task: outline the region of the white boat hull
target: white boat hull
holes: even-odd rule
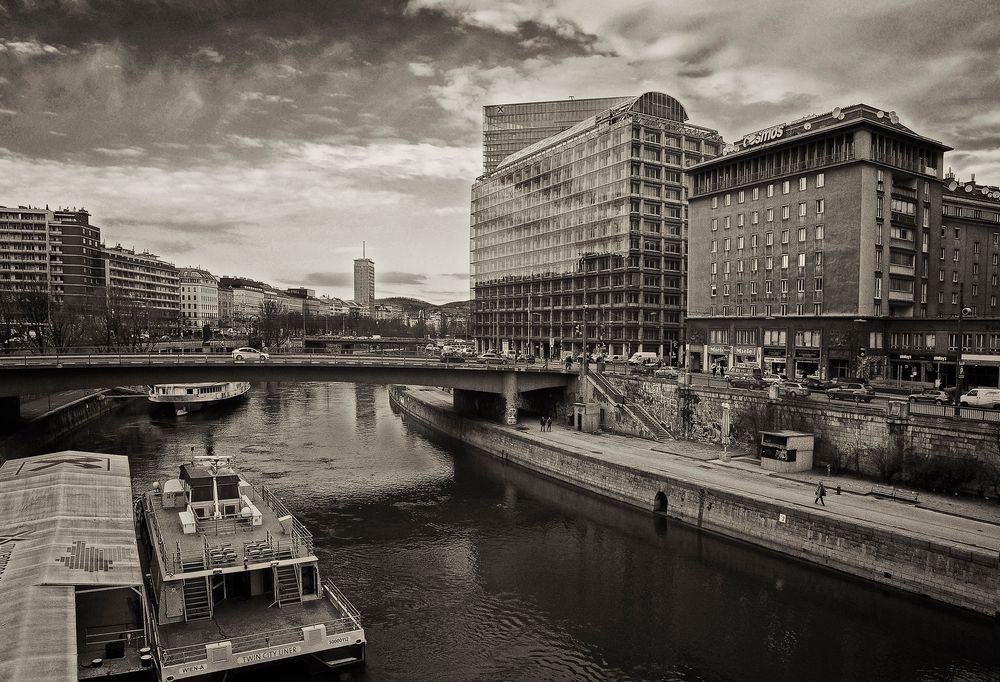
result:
[[[223,382],[219,383],[167,384],[153,386],[148,395],[149,401],[158,404],[168,404],[173,406],[176,415],[181,416],[201,409],[206,406],[238,398],[246,394],[250,388],[250,382]]]

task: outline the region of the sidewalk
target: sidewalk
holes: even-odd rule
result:
[[[49,412],[60,408],[79,399],[101,392],[104,389],[79,389],[59,392],[27,401],[21,402],[20,409],[21,418],[20,424],[28,423]]]
[[[554,422],[552,432],[540,432],[534,420],[526,418],[517,426],[495,425],[499,428],[516,431],[523,437],[547,443],[591,457],[664,476],[682,478],[693,483],[769,501],[790,507],[807,508],[814,512],[897,529],[913,536],[949,544],[1000,551],[1000,506],[993,503],[920,492],[918,505],[868,495],[873,483],[845,476],[828,476],[819,471],[785,474],[763,471],[755,461],[732,451],[732,461],[721,462],[721,448],[699,443],[676,441],[662,443],[608,434],[589,434],[573,430]],[[452,409],[451,395],[438,389],[408,387],[409,392],[446,409]],[[825,507],[814,505],[814,490],[820,478],[828,488]],[[836,485],[841,485],[843,495],[835,495]]]

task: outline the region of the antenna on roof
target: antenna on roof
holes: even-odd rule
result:
[[[366,256],[366,243],[367,242],[363,241],[363,258],[367,257]]]

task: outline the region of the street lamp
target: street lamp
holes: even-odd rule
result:
[[[962,359],[964,346],[963,321],[966,316],[972,313],[971,308],[964,307],[964,283],[960,283],[959,298],[958,335],[956,370],[955,409],[955,416],[961,416],[961,409],[960,400],[962,392],[962,386],[964,382],[964,368],[962,363]]]

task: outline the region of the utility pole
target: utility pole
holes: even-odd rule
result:
[[[964,343],[963,322],[966,313],[966,309],[964,305],[964,282],[960,283],[959,300],[958,334],[956,372],[955,407],[955,416],[961,416],[960,398],[962,393],[962,388],[964,381],[964,369],[962,361]]]

